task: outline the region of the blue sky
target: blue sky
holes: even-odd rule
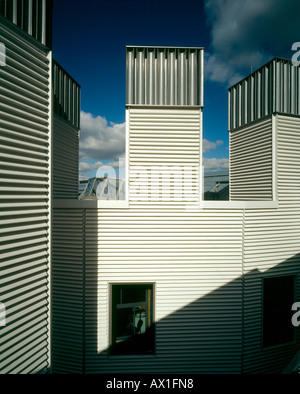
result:
[[[300,41],[300,30],[298,26],[298,17],[300,13],[300,0],[187,0],[181,1],[159,0],[144,1],[130,0],[125,1],[113,0],[106,1],[100,0],[73,1],[69,0],[54,0],[53,19],[53,56],[73,77],[81,86],[82,110],[81,123],[82,129],[80,143],[80,173],[82,177],[94,176],[98,163],[115,163],[124,152],[125,92],[125,45],[178,46],[205,47],[204,122],[204,156],[207,168],[214,170],[228,167],[227,96],[227,88],[276,56],[291,58],[293,54],[291,47],[294,42]]]

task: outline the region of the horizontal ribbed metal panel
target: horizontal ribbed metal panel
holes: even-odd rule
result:
[[[200,190],[200,157],[202,138],[201,125],[202,113],[201,109],[161,109],[131,108],[128,110],[129,124],[129,199],[130,206],[149,205],[183,206],[189,204],[199,204]]]
[[[150,208],[141,210],[86,210],[86,319],[85,323],[86,331],[86,373],[159,373],[239,372],[241,368],[241,347],[242,281],[241,277],[242,239],[242,212],[187,212],[183,209],[175,211],[171,209],[162,211]],[[109,284],[114,282],[127,283],[155,283],[156,352],[154,357],[123,356],[107,357],[107,350],[109,343]]]
[[[53,229],[53,235],[61,256],[70,262],[70,278],[80,282],[80,268],[72,267],[72,262],[76,255],[63,248],[63,244],[72,245],[73,228],[78,237],[78,246],[84,236],[84,254],[83,259],[85,287],[84,324],[80,325],[80,312],[74,319],[79,335],[84,335],[84,371],[89,373],[197,373],[282,372],[291,360],[299,345],[299,330],[293,343],[262,351],[262,278],[281,275],[297,275],[295,299],[300,297],[299,268],[300,221],[299,192],[297,186],[300,176],[298,163],[300,144],[298,119],[278,115],[275,122],[278,148],[278,187],[279,209],[242,210],[218,209],[189,211],[182,206],[174,206],[167,201],[162,205],[146,200],[140,205],[131,199],[129,209],[98,209],[86,208],[81,235],[80,226],[81,207],[77,210],[57,208],[55,216],[60,217]],[[110,332],[110,300],[109,287],[111,283],[154,283],[155,296],[154,303],[156,329],[155,356],[108,356]],[[155,158],[167,158],[166,154],[156,153],[153,123],[157,121],[161,127],[159,116],[167,112],[156,112],[148,135],[145,122],[140,129],[136,118],[130,125],[130,136],[134,137],[129,159],[130,169],[135,160],[149,168]],[[142,138],[149,138],[154,147],[144,156],[144,143],[138,147],[135,132]],[[69,354],[72,364],[77,356],[77,347]],[[73,316],[70,312],[64,316],[71,326]],[[70,294],[76,299],[75,285]],[[130,110],[130,115],[138,116],[139,112]],[[263,129],[269,123],[265,118],[264,123]],[[287,182],[293,178],[293,186]],[[146,114],[141,111],[142,120]],[[140,132],[145,133],[147,137],[141,136]],[[147,110],[147,118],[152,113]],[[177,148],[173,148],[174,156]]]
[[[258,121],[246,126],[230,132],[230,200],[237,200],[246,201],[253,200],[272,200],[273,196],[273,157],[272,148],[273,144],[272,139],[272,117],[268,117],[258,123]]]
[[[78,141],[79,135],[78,129],[72,126],[56,115],[55,114],[53,124],[53,198],[61,198],[78,199],[78,165],[79,145]]]
[[[37,40],[51,49],[52,43],[52,16],[53,0],[0,0],[0,17],[1,15],[22,29]]]
[[[203,106],[203,49],[201,48],[140,47],[128,46],[126,52],[127,87],[126,104],[131,105],[137,104],[140,105],[196,105]]]
[[[1,327],[0,358],[0,373],[5,374],[44,372],[49,366],[49,247],[51,186],[50,159],[51,127],[50,112],[50,64],[46,50],[41,50],[41,46],[33,43],[33,39],[22,37],[4,24],[0,24],[0,37],[6,48],[6,67],[0,67],[0,204],[1,217],[0,222],[0,265],[1,269],[0,284],[0,300],[6,307],[6,327]]]
[[[300,190],[299,186],[300,174],[300,118],[283,115],[277,115],[278,155],[278,192],[279,210],[263,212],[259,211],[245,211],[244,258],[245,288],[244,297],[245,301],[244,306],[245,329],[244,336],[245,345],[244,356],[244,369],[245,373],[270,372],[281,373],[291,360],[299,348],[300,344],[300,330],[295,328],[295,342],[289,344],[261,350],[262,316],[262,278],[266,277],[296,275],[295,301],[300,301],[300,253],[299,249],[300,241]],[[277,326],[276,316],[274,316],[274,331]]]
[[[81,97],[80,99],[81,90],[79,84],[53,59],[53,97],[54,95],[53,109],[54,113],[76,128],[80,128],[80,105]]]
[[[52,363],[53,373],[76,373],[80,374],[84,372],[84,365],[83,361],[85,356],[84,331],[84,323],[86,319],[84,312],[85,278],[84,266],[85,254],[85,214],[83,209],[76,210],[55,210],[53,216],[53,223],[52,274]]]
[[[276,58],[271,61],[229,89],[229,122],[228,129],[232,130],[256,120],[260,119],[275,112],[280,112],[288,114],[300,115],[300,67],[296,66],[289,60]]]

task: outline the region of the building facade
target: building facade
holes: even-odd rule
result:
[[[0,267],[0,373],[5,374],[54,373],[279,373],[294,370],[288,366],[299,350],[300,340],[299,328],[292,324],[292,307],[300,298],[300,188],[300,152],[299,69],[286,60],[277,58],[229,89],[230,177],[230,201],[203,201],[202,145],[203,89],[203,48],[127,47],[126,151],[127,155],[126,200],[78,200],[78,137],[80,126],[80,86],[51,56],[51,1],[44,0],[23,2],[0,0],[0,112],[0,220],[1,248]]]
[[[53,331],[54,370],[58,373],[203,373],[282,373],[299,349],[299,329],[291,324],[293,302],[299,300],[300,189],[296,185],[299,179],[300,115],[274,108],[239,123],[229,123],[230,143],[230,201],[202,201],[202,184],[203,48],[127,47],[127,103],[126,107],[127,147],[127,196],[125,201],[65,200],[54,201],[53,230],[53,269],[60,282],[53,281],[53,317],[56,327]],[[260,88],[246,105],[263,105],[262,95],[268,97],[264,84],[259,86],[260,74],[269,64],[251,75],[254,85]],[[240,119],[236,108],[242,108],[235,92],[240,91],[240,97],[246,97],[244,81],[229,90],[230,112]],[[276,58],[275,65],[295,72],[290,63]],[[290,84],[285,74],[286,89],[295,88],[296,79]],[[283,72],[273,75],[275,84]]]

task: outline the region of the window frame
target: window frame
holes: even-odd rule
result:
[[[292,306],[296,299],[297,291],[297,275],[292,273],[291,274],[271,276],[266,276],[261,279],[261,351],[267,351],[271,350],[275,348],[291,345],[296,343],[296,332],[295,327],[291,328],[293,339],[283,342],[267,345],[266,346],[264,338],[265,334],[264,332],[265,326],[265,320],[264,322],[265,317],[264,313],[265,305],[265,280],[277,279],[284,278],[292,278],[293,286],[293,300],[290,306],[291,316],[292,318]],[[291,320],[290,322],[291,326],[292,324]]]
[[[108,323],[109,336],[108,334],[109,344],[107,354],[107,358],[116,357],[148,357],[146,358],[156,357],[156,333],[155,322],[156,288],[156,282],[110,282],[109,285],[109,292],[108,290],[109,298],[109,325]],[[148,354],[149,353],[144,353],[137,354],[133,353],[115,354],[111,353],[112,347],[114,345],[113,340],[114,340],[113,335],[113,286],[147,286],[151,287],[152,293],[151,299],[152,307],[152,324],[154,332],[153,333],[153,352]]]

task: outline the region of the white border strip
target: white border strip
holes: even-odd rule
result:
[[[95,199],[87,200],[76,200],[58,199],[54,199],[53,202],[53,207],[57,209],[59,208],[70,209],[76,208],[81,209],[87,208],[88,209],[128,209],[129,207],[127,201],[123,201],[99,200]],[[192,210],[215,209],[225,209],[229,210],[238,209],[274,209],[278,208],[278,201],[203,201],[200,208],[196,206]],[[184,210],[184,206],[182,209]]]

